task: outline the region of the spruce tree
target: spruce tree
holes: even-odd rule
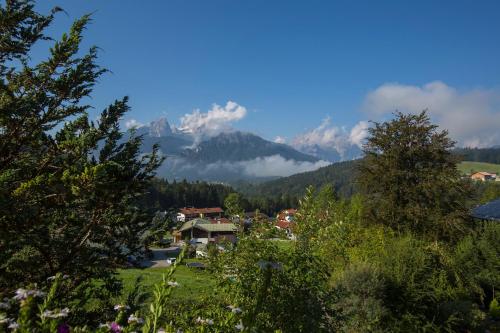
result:
[[[145,193],[150,179],[162,161],[156,146],[149,155],[140,155],[141,138],[134,135],[123,135],[119,126],[120,118],[129,110],[127,97],[117,100],[104,110],[97,121],[90,121],[87,111],[92,107],[87,104],[98,78],[106,71],[97,64],[97,47],[84,51],[80,50],[82,34],[90,20],[88,15],[76,20],[69,31],[55,42],[44,33],[60,9],[55,7],[49,15],[37,14],[31,1],[8,0],[0,8],[0,290],[7,290],[33,282],[43,283],[49,277],[59,273],[69,275],[75,287],[97,278],[104,279],[113,275],[114,268],[125,263],[127,256],[141,252],[141,237],[151,222],[152,216],[138,207],[139,200]],[[31,64],[30,54],[34,43],[52,43],[47,59],[37,64]]]

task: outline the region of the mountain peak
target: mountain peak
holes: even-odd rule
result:
[[[172,135],[172,130],[170,126],[170,125],[165,117],[162,117],[155,121],[152,121],[149,126],[149,135],[152,137],[162,137]]]

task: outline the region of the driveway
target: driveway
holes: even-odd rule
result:
[[[153,255],[151,259],[146,259],[139,264],[143,267],[154,268],[167,267],[171,265],[167,263],[166,259],[171,258],[176,258],[181,251],[180,247],[173,246],[166,248],[155,248],[151,249]]]

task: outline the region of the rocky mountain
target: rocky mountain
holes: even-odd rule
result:
[[[223,133],[200,143],[195,147],[184,150],[182,157],[193,162],[214,163],[218,161],[245,161],[263,157],[279,155],[286,160],[316,162],[320,160],[313,156],[299,152],[288,145],[271,142],[264,139],[254,134],[237,131],[233,132]]]
[[[142,153],[148,153],[154,143],[159,144],[160,150],[167,158],[158,171],[158,176],[170,179],[180,179],[230,182],[240,180],[262,181],[287,176],[299,172],[314,170],[330,163],[310,155],[299,151],[287,145],[271,142],[253,134],[236,131],[224,132],[199,142],[195,137],[170,126],[164,117],[146,126],[136,129],[136,133],[143,136]]]

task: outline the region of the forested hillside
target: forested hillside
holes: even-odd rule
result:
[[[314,171],[296,174],[291,176],[278,179],[254,185],[248,184],[244,186],[241,185],[236,188],[246,195],[251,196],[258,196],[281,197],[285,196],[298,197],[303,196],[307,187],[311,185],[318,189],[326,185],[331,185],[340,196],[347,197],[351,196],[355,191],[355,184],[354,184],[356,169],[359,160],[335,163]]]
[[[459,148],[454,150],[454,153],[460,155],[463,161],[467,161],[480,162],[500,164],[500,147],[496,147],[492,148]]]

